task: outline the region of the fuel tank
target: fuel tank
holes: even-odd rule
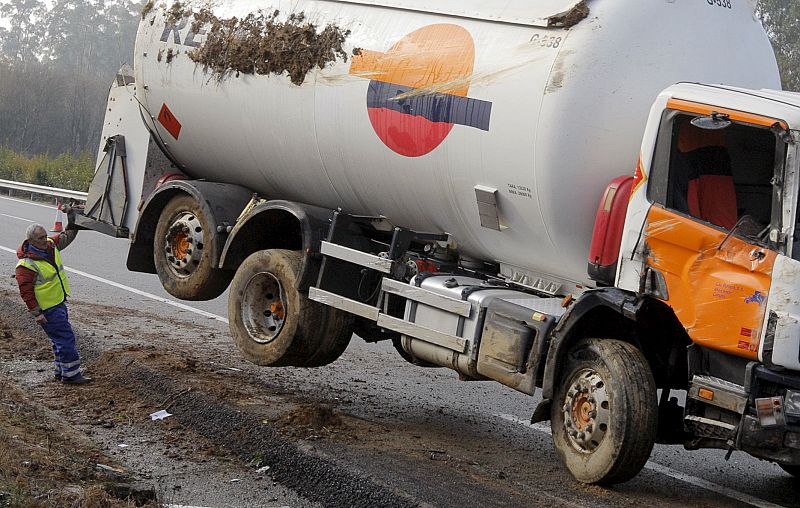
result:
[[[685,81],[780,89],[780,79],[772,48],[755,12],[755,1],[707,0],[537,0],[294,0],[290,1],[238,0],[145,7],[137,36],[134,64],[136,91],[148,126],[172,158],[192,177],[247,186],[267,198],[285,199],[362,214],[386,216],[395,225],[425,231],[450,233],[465,255],[500,263],[504,274],[591,285],[585,269],[596,205],[610,179],[634,173],[650,105],[660,90],[676,82]]]

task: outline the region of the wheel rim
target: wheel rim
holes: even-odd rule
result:
[[[589,369],[583,369],[575,374],[569,382],[568,388],[562,408],[567,439],[574,448],[581,452],[591,453],[601,444],[607,433],[610,419],[610,403],[604,380],[596,371]]]
[[[204,232],[202,224],[196,215],[190,212],[180,212],[173,220],[164,239],[163,251],[168,263],[169,269],[178,277],[188,277],[196,270],[200,262],[204,245]]]
[[[273,275],[267,272],[260,272],[253,275],[245,286],[242,297],[241,314],[242,322],[252,340],[258,343],[265,344],[270,342],[278,336],[282,329],[286,320],[287,305],[286,296],[280,281]]]

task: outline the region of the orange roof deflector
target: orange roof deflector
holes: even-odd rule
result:
[[[732,109],[718,107],[711,105],[673,98],[668,101],[667,108],[695,114],[706,115],[716,112],[723,114],[728,115],[729,119],[734,121],[767,127],[773,127],[776,123],[786,130],[790,129],[785,121],[778,119],[755,114]]]

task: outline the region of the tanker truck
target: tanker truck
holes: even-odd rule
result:
[[[261,366],[321,367],[339,358],[354,335],[368,342],[390,341],[402,358],[419,367],[450,367],[464,380],[491,380],[543,400],[532,411],[532,422],[550,421],[556,451],[567,470],[581,483],[610,484],[630,480],[644,467],[655,442],[743,452],[778,464],[791,475],[800,474],[800,255],[798,222],[800,95],[782,91],[774,55],[751,0],[590,0],[490,1],[458,0],[244,0],[144,5],[131,68],[123,66],[110,89],[96,173],[79,226],[130,240],[128,269],[157,274],[167,292],[182,300],[209,300],[229,289],[230,334],[244,357]]]

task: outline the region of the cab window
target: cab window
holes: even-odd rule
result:
[[[776,205],[777,195],[772,184],[775,175],[779,143],[774,133],[769,128],[733,122],[722,128],[711,129],[698,127],[704,122],[691,122],[698,116],[672,111],[665,114],[657,143],[649,192],[651,200],[668,208],[724,230],[730,230],[743,216],[748,216],[764,229],[780,216]]]

